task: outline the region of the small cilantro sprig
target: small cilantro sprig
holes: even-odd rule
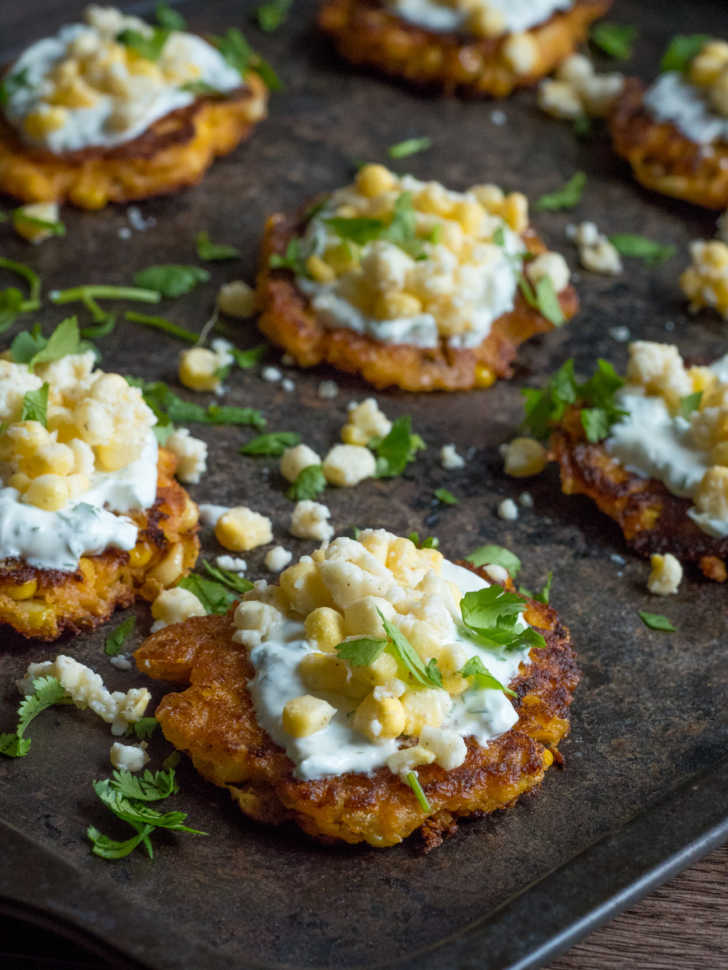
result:
[[[373,451],[376,457],[376,477],[382,478],[395,477],[401,474],[409,463],[414,460],[416,453],[426,447],[424,442],[420,436],[411,432],[411,416],[402,416],[394,421],[388,434],[382,438],[375,438],[368,443],[368,447]]]
[[[518,590],[520,594],[534,600],[542,603],[548,606],[550,599],[550,595],[553,579],[553,572],[549,570],[545,584],[539,592],[535,593],[523,586],[519,586]]]
[[[236,572],[212,564],[203,559],[202,566],[209,577],[227,587],[236,593],[243,594],[254,588],[253,583]]]
[[[140,57],[153,62],[158,61],[172,30],[162,27],[154,27],[148,35],[141,31],[129,28],[122,30],[116,37],[117,42],[127,47]]]
[[[445,488],[439,488],[434,491],[434,498],[443,505],[453,505],[458,504],[459,500],[452,492]]]
[[[208,37],[208,40],[215,46],[226,61],[239,73],[242,79],[250,71],[257,73],[269,89],[274,91],[282,89],[282,84],[276,73],[268,62],[255,52],[240,30],[236,28],[230,28],[224,35]]]
[[[697,391],[680,398],[679,405],[680,415],[687,420],[693,412],[699,408],[702,400],[703,392],[701,391]]]
[[[180,31],[185,30],[187,23],[183,15],[161,0],[155,6],[155,18],[159,26],[170,31]]]
[[[136,622],[136,617],[131,615],[108,634],[105,640],[104,652],[106,656],[113,657],[120,654],[125,643],[134,633]]]
[[[547,274],[538,279],[534,287],[522,272],[518,279],[518,288],[529,306],[536,310],[555,327],[560,327],[567,321],[562,309],[551,278]]]
[[[41,387],[36,390],[29,391],[24,394],[22,404],[21,421],[38,421],[43,427],[47,428],[47,410],[49,389],[49,385],[46,381]]]
[[[587,175],[582,171],[577,171],[561,189],[543,195],[536,201],[534,208],[538,211],[555,211],[573,208],[580,203],[587,180]]]
[[[17,229],[20,226],[24,225],[44,230],[56,236],[63,237],[66,233],[66,227],[64,223],[58,220],[44,220],[25,211],[24,207],[20,207],[13,210],[12,217],[13,226]]]
[[[664,53],[660,63],[660,72],[675,71],[686,74],[692,61],[710,39],[709,35],[695,34],[693,35],[677,35],[673,37]]]
[[[525,604],[521,596],[508,592],[496,584],[465,594],[461,601],[461,633],[487,649],[509,652],[526,647],[536,647],[541,648],[546,645],[544,638],[532,627],[528,625],[522,630],[517,629]]]
[[[293,0],[267,0],[267,2],[261,4],[256,11],[256,20],[261,30],[269,33],[274,31],[283,24],[287,17],[292,5]]]
[[[239,449],[241,454],[252,456],[264,456],[281,457],[287,448],[297,445],[302,438],[298,432],[281,431],[268,433],[257,436],[249,441]]]
[[[621,255],[630,258],[638,258],[643,260],[650,266],[659,265],[673,257],[676,252],[676,247],[671,244],[662,244],[636,234],[623,233],[611,235],[608,239]]]
[[[269,268],[289,270],[297,276],[306,276],[306,270],[305,260],[303,254],[301,240],[297,238],[292,238],[287,244],[285,252],[282,256],[278,253],[271,254],[269,261]]]
[[[405,779],[406,783],[412,790],[421,808],[428,814],[432,811],[430,804],[423,789],[419,781],[416,771],[411,771],[406,774]]]
[[[426,240],[419,238],[416,231],[416,216],[411,192],[402,192],[395,201],[392,214],[389,221],[366,217],[333,217],[323,220],[341,238],[360,245],[376,240],[384,240],[402,249],[415,259],[425,258],[423,244]]]
[[[286,492],[287,497],[294,501],[313,500],[325,490],[327,483],[321,465],[309,465],[301,470]]]
[[[256,366],[264,356],[268,348],[266,344],[260,344],[253,347],[243,350],[233,347],[230,351],[238,367],[243,370],[249,370]]]
[[[233,259],[237,259],[240,255],[240,250],[233,246],[228,244],[215,243],[211,240],[207,231],[200,231],[196,237],[196,249],[198,257],[204,261],[220,261]]]
[[[668,618],[663,615],[640,610],[638,614],[644,625],[650,629],[662,632],[676,632],[676,628]]]
[[[403,140],[388,147],[387,152],[390,158],[395,159],[401,159],[428,150],[431,146],[432,142],[430,138],[426,136],[416,137]]]
[[[39,309],[41,305],[40,299],[41,285],[41,280],[38,274],[30,267],[23,263],[0,257],[0,268],[16,274],[26,281],[29,291],[27,300],[18,288],[10,287],[0,290],[0,333],[4,332],[11,327],[19,314]]]
[[[157,315],[144,314],[134,311],[125,311],[124,318],[130,322],[136,323],[165,333],[175,338],[191,344],[197,344],[200,340],[200,334],[181,327],[164,317]]]
[[[432,659],[425,664],[417,652],[400,630],[386,619],[377,607],[377,611],[394,654],[406,669],[410,680],[424,687],[442,687],[442,677],[436,661]]]
[[[340,642],[335,648],[338,656],[347,661],[353,666],[367,666],[374,662],[386,648],[389,642],[386,638],[356,637]]]
[[[183,295],[191,291],[200,283],[208,281],[210,274],[206,269],[192,265],[164,264],[149,267],[136,273],[133,278],[135,286],[143,289],[155,291],[163,298],[175,298]]]
[[[159,723],[155,717],[150,716],[141,718],[133,724],[133,731],[135,736],[140,740],[149,739],[159,727]]]
[[[205,406],[182,399],[171,390],[165,382],[147,382],[142,379],[127,377],[128,383],[141,389],[145,401],[157,417],[159,428],[171,431],[176,424],[199,423],[215,425],[244,425],[262,429],[267,422],[259,410],[245,407],[224,406],[213,404]]]
[[[38,325],[31,331],[24,331],[17,334],[11,344],[10,352],[13,362],[26,364],[31,372],[39,363],[50,363],[67,355],[79,353],[90,347],[81,339],[76,316],[64,319],[46,339],[42,334]]]
[[[498,565],[506,569],[513,580],[517,577],[522,565],[521,560],[509,550],[501,546],[493,544],[487,544],[479,547],[465,557],[468,562],[477,567],[488,565]]]
[[[472,688],[477,690],[490,689],[500,690],[509,696],[517,696],[516,692],[501,683],[495,676],[490,673],[484,665],[480,657],[474,655],[466,663],[459,672],[462,677],[470,679]]]
[[[439,540],[437,537],[431,536],[425,538],[421,540],[419,533],[417,531],[413,531],[408,536],[409,540],[417,547],[423,549],[439,549]]]
[[[72,703],[71,699],[62,685],[56,678],[49,676],[34,678],[32,682],[33,693],[25,697],[20,704],[18,710],[18,723],[14,733],[0,733],[0,753],[10,757],[22,757],[28,754],[31,747],[31,739],[24,737],[26,730],[35,717],[50,707],[55,705]]]
[[[538,438],[546,437],[552,424],[558,423],[563,417],[568,407],[580,403],[581,407],[580,419],[588,441],[593,443],[603,439],[608,433],[612,425],[627,413],[617,406],[615,399],[616,392],[625,383],[610,363],[600,358],[594,373],[590,379],[582,383],[575,379],[573,359],[567,360],[552,377],[544,389],[524,389],[525,405],[525,425]]]
[[[30,86],[30,82],[28,76],[28,68],[24,68],[19,71],[8,73],[0,82],[0,107],[5,107],[8,103],[10,99],[17,91]]]
[[[201,603],[208,614],[225,614],[233,604],[241,597],[226,585],[210,578],[193,573],[180,580],[178,586],[194,594]]]
[[[592,26],[589,36],[591,43],[612,58],[619,60],[628,60],[632,55],[634,46],[638,33],[637,27],[630,25],[620,24],[604,21],[600,21]]]

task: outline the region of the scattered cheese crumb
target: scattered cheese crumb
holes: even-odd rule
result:
[[[188,428],[177,428],[167,439],[165,447],[177,457],[178,462],[175,476],[182,482],[196,484],[200,482],[202,476],[207,470],[207,455],[208,451],[206,442],[192,436]]]
[[[156,219],[152,216],[145,219],[139,206],[131,206],[125,211],[130,224],[134,230],[142,232],[156,225]]]
[[[282,476],[290,482],[294,482],[300,473],[307,467],[321,464],[321,458],[313,449],[304,444],[299,444],[286,449],[281,457],[279,468]]]
[[[292,535],[301,538],[319,540],[323,542],[328,542],[334,534],[334,529],[328,521],[330,517],[330,511],[325,505],[309,500],[303,500],[298,502],[294,508],[289,529]]]
[[[229,511],[229,507],[219,505],[202,503],[198,506],[199,514],[199,519],[202,524],[211,527],[215,527],[221,516]]]
[[[292,558],[292,553],[288,550],[281,546],[277,545],[267,552],[264,560],[266,568],[272,572],[279,572],[289,564]]]
[[[274,383],[280,381],[282,377],[282,373],[278,368],[269,365],[263,368],[261,372],[261,377],[265,382]]]
[[[442,446],[440,453],[440,461],[443,468],[447,470],[453,470],[463,468],[466,463],[464,458],[458,454],[454,444],[450,443]]]
[[[128,654],[118,654],[109,658],[110,663],[117,669],[124,671],[129,671],[133,669],[133,665]]]
[[[257,306],[256,291],[242,280],[235,280],[221,286],[218,292],[217,305],[225,315],[242,319],[252,316],[256,312]]]
[[[346,444],[366,445],[374,438],[384,437],[388,434],[392,426],[391,422],[381,410],[375,398],[368,398],[360,404],[353,402],[348,407],[348,420],[341,430],[341,438]]]
[[[319,398],[326,399],[332,399],[338,396],[339,388],[336,382],[332,380],[324,380],[319,383],[317,392]]]
[[[619,275],[622,271],[622,264],[620,256],[617,250],[605,235],[601,233],[595,223],[587,221],[577,225],[566,225],[566,236],[577,245],[581,265],[587,270],[604,275]]]
[[[295,390],[296,384],[292,379],[288,378],[284,378],[281,383],[282,389],[286,392],[291,392]]]
[[[703,307],[711,307],[728,320],[728,244],[719,240],[705,241],[696,240],[689,245],[692,263],[680,276],[680,285],[683,292],[690,301],[689,311],[696,312]]]
[[[32,681],[37,678],[47,676],[55,677],[70,696],[75,706],[81,709],[89,708],[111,726],[111,733],[116,736],[122,736],[129,726],[142,719],[152,696],[147,688],[132,688],[125,692],[116,691],[110,692],[106,687],[101,676],[89,667],[68,656],[60,654],[54,660],[29,664],[23,680],[18,682],[18,689],[27,696],[33,693]]]
[[[496,109],[492,111],[491,110],[490,119],[493,124],[497,126],[502,126],[506,124],[508,119],[506,113],[500,109]]]
[[[559,119],[572,120],[585,116],[602,117],[606,116],[615,100],[621,92],[624,84],[624,76],[619,73],[597,74],[588,58],[579,54],[575,54],[568,58],[557,68],[554,78],[544,79],[539,86],[537,98],[540,109],[548,114]]]
[[[119,742],[113,742],[110,752],[110,760],[113,767],[120,770],[125,770],[133,773],[141,770],[150,759],[143,745],[125,745]]]
[[[266,544],[272,541],[272,523],[269,518],[244,506],[232,507],[218,519],[215,528],[215,534],[218,541],[227,549],[234,552],[245,552]]]
[[[527,492],[522,492],[519,497],[519,503],[525,508],[529,508],[529,509],[534,507],[534,501],[531,493]]]
[[[508,580],[509,575],[507,570],[503,567],[497,564],[489,564],[484,567],[485,572],[493,582],[504,583]]]
[[[656,595],[664,596],[676,594],[683,576],[683,571],[680,561],[673,555],[668,553],[663,556],[657,554],[651,555],[651,570],[647,582],[647,587],[650,592]]]
[[[497,513],[500,518],[507,521],[514,521],[518,519],[518,507],[512,499],[508,498],[502,500],[498,506]]]
[[[247,569],[247,561],[241,558],[225,555],[221,555],[216,557],[215,563],[219,568],[234,572],[245,572]]]
[[[194,616],[202,616],[207,614],[205,608],[198,598],[189,590],[179,586],[170,589],[163,590],[151,604],[151,613],[155,620],[150,631],[155,632],[171,624],[182,622]]]
[[[338,487],[353,487],[362,481],[375,475],[376,469],[376,460],[372,451],[364,446],[351,444],[337,444],[331,448],[324,460],[322,468],[327,482]]]
[[[624,326],[616,326],[608,329],[608,333],[616,342],[625,342],[630,341],[631,333],[628,327]]]
[[[133,234],[131,229],[127,226],[120,226],[117,232],[118,237],[123,240],[127,240],[131,238]]]

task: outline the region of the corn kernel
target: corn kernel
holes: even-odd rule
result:
[[[217,303],[220,310],[228,316],[244,319],[253,315],[257,309],[257,295],[255,290],[242,280],[236,280],[223,285],[218,292]]]
[[[439,727],[441,726],[451,706],[449,695],[443,690],[432,688],[408,690],[402,697],[401,702],[405,708],[406,718],[406,724],[404,730],[405,734],[418,736],[424,726]]]
[[[304,616],[321,606],[333,607],[333,602],[329,593],[321,578],[314,562],[308,557],[304,557],[297,563],[289,567],[280,574],[279,585],[294,611]]]
[[[329,653],[308,653],[301,660],[298,667],[298,672],[307,688],[314,691],[329,691],[358,699],[364,696],[368,690],[367,684],[356,680],[351,677],[349,668],[346,662]]]
[[[198,391],[213,391],[220,385],[220,359],[214,351],[200,347],[194,347],[184,351],[180,354],[178,374],[180,382],[186,387]]]
[[[64,507],[69,502],[69,490],[65,479],[59,475],[51,474],[43,474],[33,479],[28,486],[22,497],[23,502],[48,511],[56,511]]]
[[[328,247],[325,252],[325,261],[334,271],[338,275],[348,272],[356,268],[359,264],[358,254],[354,246],[346,240],[336,245]]]
[[[523,193],[517,192],[513,192],[505,197],[501,215],[515,233],[523,233],[528,227],[529,218],[528,205],[528,199]]]
[[[225,548],[235,552],[248,551],[273,541],[272,528],[270,519],[243,506],[230,509],[219,518],[215,527],[215,535],[217,539]]]
[[[387,759],[387,766],[392,773],[399,775],[403,778],[411,771],[420,766],[433,763],[435,760],[435,754],[430,750],[422,745],[415,745],[415,746],[398,750]]]
[[[343,616],[338,611],[328,607],[318,607],[308,614],[304,622],[304,627],[307,638],[315,641],[318,649],[324,652],[332,652],[336,646],[344,639],[345,633]]]
[[[23,121],[23,129],[30,138],[42,139],[47,135],[63,127],[68,119],[68,111],[64,108],[56,106],[42,106],[26,115]]]
[[[336,277],[334,269],[319,256],[315,254],[311,254],[306,261],[306,268],[309,275],[317,282],[324,284],[333,282]]]
[[[182,575],[184,571],[184,546],[181,542],[173,544],[163,559],[148,573],[148,577],[154,580],[163,587],[168,587],[173,585]]]
[[[91,107],[97,101],[97,96],[83,78],[78,77],[59,83],[48,97],[48,104],[74,109]]]
[[[513,477],[527,477],[540,474],[546,466],[548,458],[548,452],[537,440],[526,437],[517,437],[506,446],[505,453],[504,469],[507,474]]]
[[[518,75],[528,75],[537,68],[539,57],[539,51],[538,44],[529,33],[511,33],[503,44],[502,53],[507,63]]]
[[[713,466],[706,471],[699,485],[694,498],[694,504],[699,513],[717,519],[728,519],[728,467],[720,466]]]
[[[136,442],[132,440],[125,441],[118,437],[107,444],[100,444],[95,447],[95,454],[97,467],[104,471],[115,471],[125,467],[135,460],[138,456],[138,448]]]
[[[29,599],[33,597],[37,590],[37,580],[32,579],[23,583],[9,586],[6,591],[11,598],[17,601]]]
[[[354,729],[371,740],[375,741],[397,737],[403,733],[406,720],[405,711],[401,702],[393,697],[377,698],[373,691],[360,703],[355,712],[352,723]]]
[[[144,566],[151,560],[152,550],[145,542],[134,547],[129,553],[129,565],[133,568],[139,568]]]
[[[357,174],[355,182],[359,192],[367,198],[372,198],[395,189],[396,181],[394,176],[385,166],[378,164],[367,164],[362,167]]]
[[[344,626],[347,634],[353,636],[365,636],[377,638],[384,638],[385,634],[379,612],[388,620],[393,619],[395,612],[394,608],[388,600],[378,596],[366,596],[351,603],[343,612]]]
[[[306,737],[319,731],[326,727],[336,713],[336,709],[325,701],[311,695],[303,695],[288,702],[283,709],[282,720],[283,729],[294,738]]]
[[[554,758],[552,751],[547,748],[543,750],[542,760],[542,764],[544,769],[548,768],[553,764]]]
[[[461,226],[464,232],[470,235],[477,235],[482,227],[485,215],[485,211],[478,201],[470,199],[464,199],[456,202],[453,207],[452,216]]]
[[[493,214],[499,214],[505,197],[503,190],[498,186],[494,184],[484,184],[473,187],[470,191],[480,204],[489,212]]]
[[[469,12],[467,19],[467,28],[470,33],[477,37],[496,37],[505,31],[505,21],[502,14],[497,9],[487,6],[476,7]]]
[[[475,365],[475,386],[482,388],[486,388],[491,386],[495,383],[496,377],[494,371],[485,365],[480,363]]]
[[[31,457],[42,447],[46,446],[51,440],[48,432],[40,422],[27,420],[14,423],[8,427],[4,436],[11,446],[11,451],[22,457]]]
[[[68,446],[51,440],[42,446],[33,454],[20,460],[20,469],[33,478],[41,475],[54,474],[61,476],[68,475],[72,472],[75,462],[74,454]]]

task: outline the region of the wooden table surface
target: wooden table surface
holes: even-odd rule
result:
[[[583,940],[546,968],[546,970],[663,970],[724,970],[728,965],[728,843],[724,845],[647,896],[635,906]]]

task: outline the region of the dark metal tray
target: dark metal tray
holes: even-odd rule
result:
[[[353,967],[535,967],[728,835],[727,691],[725,590],[689,574],[677,597],[658,602],[645,591],[647,565],[626,552],[617,529],[584,500],[561,497],[554,473],[523,484],[503,477],[497,447],[519,424],[521,387],[541,380],[571,354],[584,370],[601,354],[623,367],[627,348],[609,333],[616,326],[628,327],[633,337],[673,341],[694,358],[725,353],[725,324],[711,316],[687,317],[676,283],[689,240],[713,235],[714,215],[649,194],[639,189],[600,133],[587,143],[539,112],[531,92],[499,104],[431,98],[340,65],[312,26],[313,3],[298,2],[296,15],[275,35],[249,34],[285,77],[287,90],[273,98],[270,117],[247,144],[216,165],[198,188],[140,206],[156,224],[123,240],[126,212],[116,207],[97,214],[64,213],[69,235],[32,250],[4,229],[2,253],[34,263],[47,289],[84,282],[129,282],[135,270],[153,263],[194,261],[194,236],[199,229],[241,246],[242,264],[211,264],[211,284],[159,311],[190,327],[202,326],[220,282],[240,275],[251,280],[264,215],[348,180],[354,159],[384,159],[386,146],[407,136],[431,135],[433,150],[406,160],[412,172],[460,187],[493,180],[537,197],[582,168],[590,176],[584,200],[574,213],[537,214],[534,221],[549,242],[576,262],[563,230],[569,220],[592,218],[607,232],[637,232],[678,246],[679,256],[656,270],[631,261],[617,279],[580,274],[581,313],[572,324],[525,347],[515,380],[482,392],[418,397],[389,391],[377,395],[390,415],[408,414],[430,447],[404,477],[326,494],[337,529],[369,525],[437,534],[446,553],[457,558],[486,540],[509,546],[525,560],[523,583],[538,586],[554,568],[553,603],[571,629],[585,675],[574,703],[572,734],[563,746],[567,770],[550,772],[540,793],[493,817],[463,824],[454,838],[425,858],[410,843],[390,850],[317,846],[293,831],[267,829],[245,821],[225,793],[206,784],[183,761],[176,803],[209,838],[160,838],[154,863],[139,854],[114,864],[92,857],[83,835],[89,823],[113,834],[113,821],[97,803],[89,782],[108,773],[110,735],[92,714],[52,709],[32,724],[33,749],[27,759],[0,761],[0,910],[85,940],[116,963],[154,968]],[[319,451],[334,441],[348,402],[370,392],[357,380],[324,371],[292,374],[297,386],[291,393],[240,371],[230,380],[229,402],[262,407],[272,429],[295,428]],[[210,471],[193,495],[229,505],[246,501],[274,516],[277,535],[297,553],[311,548],[285,536],[290,509],[271,461],[241,458],[236,449],[249,435],[242,429],[204,428],[211,452]],[[724,28],[723,4],[681,1],[668,6],[625,0],[616,4],[612,19],[640,26],[640,42],[631,70],[649,77],[670,34]],[[114,688],[142,680],[113,668],[103,654],[103,637],[111,625],[93,635],[55,645],[24,642],[5,633],[0,642],[0,726],[10,727],[18,701],[13,682],[29,663],[66,651],[96,667]],[[101,343],[103,366],[173,382],[178,343],[124,323]],[[6,55],[70,17],[81,6],[30,0],[10,13],[2,34]],[[221,1],[185,7],[194,29],[216,31],[236,22],[247,26],[251,5]],[[533,494],[535,508],[509,524],[494,515],[499,499],[526,489]],[[436,457],[439,447],[450,440],[471,457],[464,471],[445,474]],[[668,613],[679,631],[671,636],[645,629],[636,614],[639,607]],[[337,379],[342,392],[333,402],[319,399],[316,386],[323,377]],[[444,484],[461,499],[453,508],[434,507],[432,491]],[[239,346],[258,342],[253,323],[240,325]],[[170,748],[157,738],[152,747],[156,767]],[[61,308],[50,307],[42,317],[46,327],[62,318]],[[148,610],[137,608],[139,635],[149,627]],[[250,574],[263,575],[260,555],[252,554]]]

